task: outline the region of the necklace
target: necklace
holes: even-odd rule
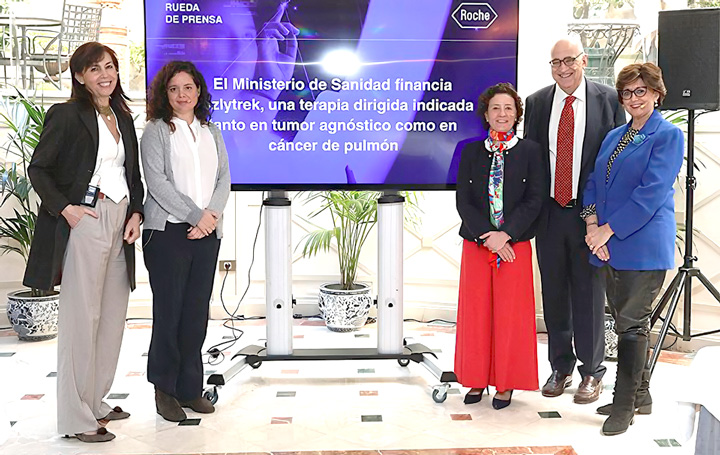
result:
[[[110,106],[109,105],[107,106],[98,106],[97,110],[98,110],[99,113],[107,118],[107,120],[111,120],[112,118],[113,112]]]

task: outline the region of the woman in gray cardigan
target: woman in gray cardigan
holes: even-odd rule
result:
[[[203,414],[215,411],[213,405],[202,397],[203,366],[201,350],[207,331],[208,311],[222,232],[222,214],[229,196],[230,180],[227,152],[220,131],[210,121],[210,96],[204,78],[192,63],[174,61],[165,65],[154,78],[148,96],[147,123],[141,142],[142,163],[148,191],[143,236],[144,257],[153,293],[153,327],[148,359],[148,380],[155,385],[156,411],[168,421],[183,421],[186,417],[183,406]]]

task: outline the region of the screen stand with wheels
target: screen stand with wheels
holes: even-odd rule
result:
[[[270,197],[263,202],[266,213],[266,285],[267,333],[266,346],[250,345],[243,348],[232,357],[233,365],[224,373],[210,375],[207,382],[210,387],[204,394],[215,403],[218,397],[217,387],[224,385],[247,365],[257,369],[264,361],[293,360],[347,360],[396,359],[401,366],[406,366],[412,361],[423,364],[442,384],[434,386],[432,396],[437,403],[445,401],[450,383],[458,381],[453,371],[444,371],[435,362],[437,356],[427,347],[418,343],[408,344],[403,336],[403,208],[405,199],[396,192],[386,192],[378,200],[378,227],[379,231],[378,248],[378,348],[349,348],[293,349],[292,344],[291,250],[290,231],[291,204],[284,191],[270,191]]]

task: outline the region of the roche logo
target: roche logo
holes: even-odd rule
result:
[[[497,18],[497,14],[491,6],[487,3],[461,3],[451,15],[459,27],[465,29],[487,29]]]

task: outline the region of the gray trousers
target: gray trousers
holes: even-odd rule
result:
[[[64,260],[59,306],[58,335],[58,346],[57,419],[59,433],[71,435],[96,430],[99,426],[97,420],[106,416],[112,409],[103,399],[110,389],[115,375],[123,333],[130,289],[125,258],[123,251],[123,233],[128,202],[126,198],[117,204],[106,198],[98,201],[94,211],[99,215],[98,219],[85,215],[71,231]]]

